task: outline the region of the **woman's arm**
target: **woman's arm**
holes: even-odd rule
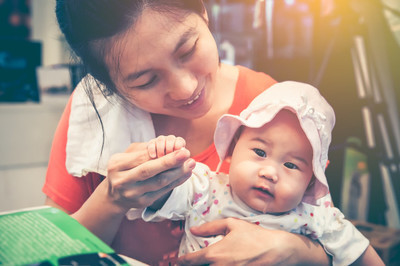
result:
[[[175,151],[160,158],[150,159],[147,149],[147,143],[133,143],[125,153],[117,154],[110,159],[108,166],[108,172],[107,176],[100,184],[80,209],[71,215],[73,217],[105,242],[110,244],[114,237],[126,212],[131,208],[143,208],[149,206],[156,200],[166,194],[175,187],[181,184],[189,177],[194,166],[191,162],[189,150],[184,149]],[[49,199],[45,202],[51,206],[60,207],[56,203]]]
[[[179,258],[179,263],[190,265],[197,264],[233,264],[246,265],[250,264],[265,265],[331,265],[330,258],[319,243],[311,240],[307,237],[302,235],[289,233],[285,231],[265,229],[257,225],[233,218],[228,218],[221,220],[213,221],[191,229],[192,233],[200,236],[225,235],[225,237],[220,241],[195,253],[188,254]]]
[[[368,246],[368,247],[364,253],[351,265],[375,266],[384,266],[385,264],[372,246]]]
[[[183,138],[172,135],[167,136],[161,135],[156,138],[149,141],[147,145],[147,148],[149,156],[151,159],[159,158],[174,151],[185,148],[186,144],[185,140]],[[150,208],[155,211],[161,209],[162,207],[168,199],[172,191],[162,196],[155,201],[154,201],[152,205],[148,206]],[[195,163],[193,159],[192,163]]]
[[[106,206],[101,206],[98,208],[93,209],[90,207],[92,204],[85,203],[85,205],[91,205],[87,207],[83,207],[78,211],[70,216],[74,218],[92,232],[105,242],[110,245],[117,231],[124,216],[123,212],[118,213],[115,209],[111,211],[115,212],[112,214]],[[45,201],[45,204],[62,210],[69,214],[71,214],[66,210],[52,200],[51,198],[47,197]],[[88,200],[92,200],[97,204],[95,197],[91,196]],[[88,217],[93,217],[93,219],[85,219],[86,215]],[[108,230],[104,230],[105,226]],[[100,229],[103,225],[103,230]]]

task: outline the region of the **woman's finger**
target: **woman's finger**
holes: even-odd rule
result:
[[[125,152],[112,155],[108,163],[108,172],[113,171],[123,171],[128,170],[144,163],[150,160],[151,158],[148,151],[148,143],[140,142],[142,143],[133,143],[129,146]]]
[[[240,223],[240,220],[233,218],[229,218],[227,219],[223,219],[211,221],[203,224],[199,226],[193,227],[190,229],[193,234],[199,236],[207,237],[209,236],[222,235],[226,235],[235,227],[237,222]]]
[[[213,249],[211,249],[208,247],[195,252],[186,254],[178,259],[178,264],[185,265],[200,265],[211,264],[217,260],[221,255],[218,250],[218,242],[212,245]],[[234,226],[234,218],[227,218],[229,219],[213,220],[215,221],[208,222],[199,226],[193,227],[189,230],[195,235],[198,236],[209,237],[219,235],[224,235],[228,234],[230,230],[230,226]],[[215,251],[217,253],[211,253]]]
[[[151,158],[147,150],[147,148],[139,150],[132,152],[118,153],[111,156],[107,166],[108,172],[117,171],[125,171],[136,167],[150,160],[151,160]]]
[[[177,263],[179,265],[208,265],[212,263],[213,261],[212,259],[208,259],[207,256],[207,247],[206,249],[202,249],[198,251],[192,253],[188,253],[178,258]]]
[[[153,176],[144,180],[139,181],[143,176],[138,175],[138,172],[134,172],[133,168],[128,175],[127,171],[114,173],[113,177],[109,179],[111,190],[115,198],[122,200],[129,201],[132,207],[140,208],[148,206],[156,200],[170,191],[175,187],[183,183],[186,179],[190,177],[192,170],[196,164],[193,159],[190,158],[178,167],[169,169],[165,171],[160,172]],[[148,166],[154,164],[154,160],[142,164],[152,171],[159,171],[154,169],[154,166]],[[165,158],[164,157],[155,160]]]
[[[191,175],[191,170],[187,170],[189,171],[185,171],[185,173],[179,176],[179,178],[171,180],[172,181],[168,184],[155,191],[148,192],[143,195],[143,198],[147,201],[145,205],[149,205],[151,204],[156,200],[160,198],[165,195],[178,186],[184,183]],[[159,185],[155,187],[159,188]]]
[[[127,149],[126,148],[125,153],[127,153],[143,150],[143,151],[145,150],[147,146],[147,142],[133,142],[135,143],[131,143]]]
[[[177,186],[176,182],[181,183],[189,177],[190,177],[194,168],[196,163],[193,159],[188,159],[183,165],[183,166],[168,170],[161,173],[146,180],[137,183],[136,185],[141,187],[142,190],[149,192],[155,192],[166,188],[168,192],[168,190]]]
[[[191,232],[196,235],[203,236],[208,236],[223,235],[224,237],[217,242],[197,252],[187,254],[179,258],[178,263],[189,265],[208,264],[218,265],[220,264],[229,265],[233,264],[238,265],[270,265],[268,259],[274,262],[273,254],[269,257],[268,255],[271,248],[267,245],[271,240],[268,238],[270,231],[259,226],[245,221],[233,218],[227,218],[225,219],[208,222],[198,227],[192,227]],[[275,242],[270,245],[275,245]]]
[[[186,149],[180,149],[164,156],[163,157],[148,161],[139,165],[138,166],[128,170],[129,176],[135,177],[135,181],[142,181],[157,175],[165,171],[176,168],[182,166],[184,162],[190,158],[190,152]]]

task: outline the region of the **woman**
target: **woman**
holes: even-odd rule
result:
[[[131,208],[141,209],[148,206],[188,178],[195,164],[193,159],[205,163],[213,170],[219,162],[213,143],[213,136],[217,119],[224,113],[238,114],[259,93],[276,82],[268,76],[242,67],[220,64],[216,44],[207,26],[208,18],[201,0],[143,0],[139,1],[119,0],[58,0],[56,8],[57,18],[61,29],[71,47],[87,68],[88,73],[97,80],[88,78],[78,86],[66,108],[55,135],[45,184],[43,190],[47,197],[46,203],[64,210],[114,248],[117,252],[151,264],[173,263],[176,255],[181,234],[180,225],[172,222],[148,223],[127,220],[124,214]],[[193,233],[203,236],[221,234],[226,237],[217,244],[181,258],[179,262],[189,264],[222,263],[235,262],[245,264],[252,262],[267,264],[283,263],[328,264],[330,260],[320,245],[305,237],[281,231],[270,231],[239,220],[226,219],[206,224],[199,228],[193,228]],[[143,142],[159,135],[175,135],[184,138],[190,153],[180,150],[157,159],[150,159],[143,148]],[[227,162],[222,171],[229,169]]]

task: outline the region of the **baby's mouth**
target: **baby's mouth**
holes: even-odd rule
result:
[[[255,189],[273,198],[274,198],[274,196],[270,191],[268,188],[264,187],[255,187]]]

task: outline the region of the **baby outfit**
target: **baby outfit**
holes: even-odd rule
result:
[[[333,255],[333,265],[348,265],[355,261],[365,250],[369,244],[368,240],[349,222],[337,208],[331,207],[331,198],[329,194],[318,200],[319,207],[302,202],[296,208],[285,214],[281,215],[265,214],[254,210],[250,208],[231,193],[228,175],[211,171],[205,164],[197,163],[192,175],[184,184],[175,188],[163,207],[156,211],[148,208],[143,212],[127,212],[128,219],[142,218],[146,221],[157,222],[165,219],[176,220],[185,220],[185,233],[181,241],[179,252],[179,256],[199,250],[222,239],[222,236],[210,237],[196,237],[190,231],[191,227],[200,225],[210,221],[231,217],[241,219],[269,229],[277,229],[309,236],[313,239],[318,239],[328,253]]]
[[[198,163],[193,171],[193,175],[183,184],[175,188],[163,207],[156,211],[149,208],[143,210],[130,210],[127,214],[128,219],[142,218],[147,221],[160,221],[165,219],[178,220],[185,220],[185,235],[182,240],[180,248],[180,255],[198,250],[220,240],[221,236],[213,238],[203,238],[195,236],[190,233],[190,227],[214,220],[230,217],[234,217],[260,225],[266,228],[284,230],[305,235],[318,240],[324,247],[327,253],[332,255],[334,265],[350,265],[368,248],[369,242],[344,216],[337,208],[332,207],[327,180],[324,172],[328,157],[328,151],[331,140],[331,134],[335,121],[335,116],[332,108],[321,95],[318,90],[310,85],[297,82],[288,81],[275,84],[257,96],[239,116],[227,114],[222,116],[218,122],[214,138],[215,145],[221,162],[225,159],[230,144],[235,133],[240,126],[245,126],[251,128],[259,128],[271,121],[280,110],[286,109],[296,114],[300,124],[312,147],[313,153],[312,165],[315,181],[306,191],[300,204],[295,208],[287,213],[279,215],[260,213],[248,207],[235,196],[229,188],[229,176],[213,172],[205,165]]]

